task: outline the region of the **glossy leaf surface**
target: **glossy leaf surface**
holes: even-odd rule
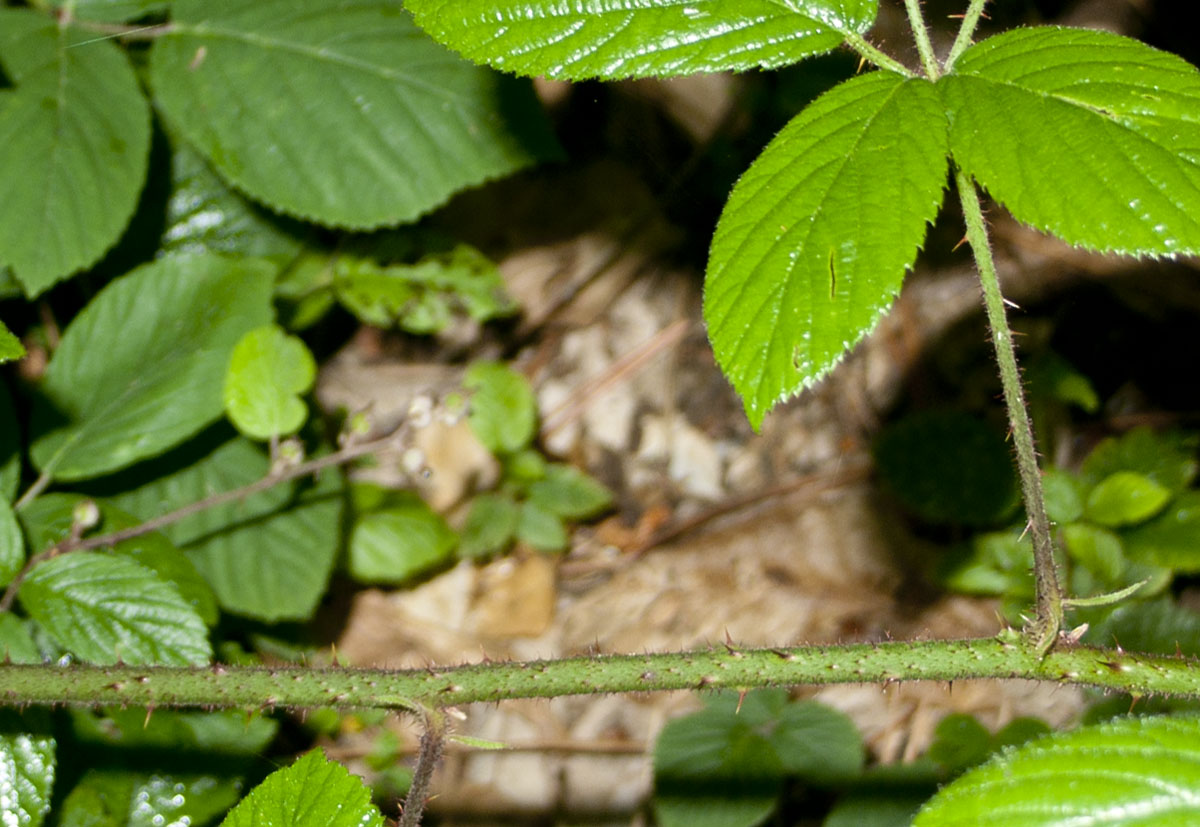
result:
[[[952,118],[951,147],[957,163],[1020,220],[1080,247],[1132,255],[1171,255],[1200,253],[1200,72],[1180,58],[1130,39],[1101,31],[1040,27],[1009,31],[973,46],[938,84]]]
[[[804,389],[825,375],[874,325],[893,300],[941,203],[947,168],[946,120],[933,85],[878,71],[846,82],[820,97],[782,130],[736,185],[723,211],[712,245],[706,279],[704,314],[718,363],[742,397],[752,425],[758,427],[770,407]]]
[[[214,256],[178,256],[148,264],[106,286],[71,323],[47,369],[43,390],[67,421],[35,441],[31,453],[35,466],[58,480],[73,480],[93,477],[155,455],[189,437],[223,414],[221,388],[232,347],[245,332],[269,321],[272,268],[260,261],[234,261]],[[54,412],[44,411],[34,421],[53,421]]]
[[[1191,717],[1129,718],[1040,739],[1021,748],[1005,752],[943,788],[920,813],[914,823],[917,827],[970,824],[1028,827],[1071,824],[1112,825],[1135,823],[1149,827],[1191,823],[1200,816],[1200,720]]]
[[[7,711],[0,718],[0,824],[24,827],[40,827],[49,811],[56,772],[56,739],[50,734],[26,732],[21,719]]]
[[[838,47],[847,33],[863,33],[873,24],[878,0],[797,0],[785,3],[768,0],[585,0],[568,4],[547,0],[410,0],[405,4],[421,26],[441,42],[472,59],[513,73],[567,79],[660,76],[777,67]]]
[[[204,622],[173,586],[159,579],[153,571],[125,557],[89,552],[75,552],[47,560],[35,567],[22,584],[19,595],[22,606],[58,643],[84,661],[100,664],[126,663],[132,665],[200,665],[208,662],[212,655]]]
[[[28,295],[39,294],[55,282],[97,261],[117,240],[132,215],[145,178],[150,139],[149,110],[127,57],[115,43],[96,39],[94,33],[57,23],[52,17],[25,9],[0,9],[0,66],[15,88],[0,90],[0,190],[0,264],[8,264]]]
[[[352,775],[340,764],[326,760],[319,750],[313,750],[287,767],[273,773],[234,808],[222,823],[222,827],[378,827],[383,824],[382,816],[371,803],[369,791],[360,779]]]
[[[442,203],[454,192],[527,166],[553,141],[529,86],[474,67],[430,41],[392,0],[267,0],[248,4],[239,0],[176,0],[171,33],[157,39],[151,58],[151,79],[158,104],[173,126],[235,186],[276,210],[327,225],[368,228],[408,221]]]

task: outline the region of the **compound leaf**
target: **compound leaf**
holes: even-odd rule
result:
[[[849,33],[861,34],[871,27],[877,13],[878,0],[797,0],[787,3],[762,0],[587,0],[567,4],[549,0],[409,0],[405,4],[419,24],[439,40],[471,59],[514,73],[568,79],[674,75],[778,67],[836,48]]]
[[[1133,255],[1171,255],[1200,253],[1200,72],[1182,59],[1121,36],[1099,31],[1041,27],[1010,31],[982,42],[965,52],[952,73],[938,81],[952,122],[950,140],[955,161],[1018,219],[1079,247]]]
[[[151,79],[157,103],[172,125],[232,184],[278,211],[336,227],[371,228],[410,220],[435,207],[457,191],[527,166],[554,143],[529,85],[496,75],[464,62],[425,37],[393,0],[176,0],[171,33],[157,39],[151,58]]]
[[[878,72],[846,81],[818,99],[785,127],[735,186],[718,224],[708,263],[704,313],[718,363],[743,399],[751,423],[757,428],[771,406],[804,389],[826,374],[874,325],[894,298],[940,205],[947,172],[946,120],[934,87],[929,82]]]
[[[24,608],[58,643],[84,661],[105,665],[120,662],[132,665],[199,665],[207,663],[212,655],[204,622],[173,586],[159,579],[153,571],[126,557],[90,552],[75,552],[47,560],[35,567],[24,581],[18,594]]]
[[[225,381],[224,396],[226,411],[237,429],[249,437],[262,440],[293,433],[302,426],[307,417],[307,408],[299,395],[311,389],[316,377],[316,362],[303,340],[288,334],[276,325],[268,325],[246,332],[234,348]]]
[[[0,193],[0,263],[8,264],[28,295],[36,295],[70,273],[93,264],[116,242],[133,213],[145,178],[150,139],[149,109],[124,52],[112,42],[96,39],[95,33],[60,24],[49,15],[18,9],[0,9],[0,66],[16,88],[0,92]]]
[[[265,824],[274,827],[383,827],[382,814],[371,804],[370,793],[361,780],[349,773],[341,764],[327,760],[319,750],[313,750],[289,766],[271,774],[229,813],[220,827],[260,827]]]
[[[914,823],[917,827],[967,824],[1018,827],[1072,823],[1107,824],[1169,825],[1191,823],[1200,817],[1200,801],[1194,793],[1200,785],[1200,721],[1194,717],[1129,718],[1043,738],[1019,748],[1007,750],[941,789],[919,814]]]
[[[100,475],[157,454],[192,435],[223,414],[221,388],[232,347],[246,331],[271,321],[272,267],[255,260],[236,261],[213,256],[174,256],[146,265],[109,284],[71,323],[48,367],[42,391],[69,421],[34,441],[31,455],[36,468],[58,480],[76,480]]]

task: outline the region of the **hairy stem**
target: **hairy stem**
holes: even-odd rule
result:
[[[913,77],[913,72],[901,63],[876,47],[859,34],[851,33],[846,36],[845,43],[861,56],[862,60],[884,69],[909,77]]]
[[[1028,631],[1039,651],[1045,652],[1055,641],[1063,619],[1062,595],[1058,581],[1049,521],[1046,511],[1040,473],[1031,425],[1016,358],[1012,333],[1009,327],[980,202],[973,180],[964,172],[956,167],[955,176],[967,231],[967,239],[973,251],[979,274],[1013,440],[1030,534],[1033,542],[1036,597],[1036,615]]]
[[[941,75],[941,70],[933,50],[927,27],[920,9],[920,0],[904,0],[914,38],[923,67],[927,77],[931,80],[935,80]]]
[[[913,680],[1030,679],[1093,686],[1141,695],[1165,694],[1200,698],[1200,663],[1190,659],[1063,645],[1043,654],[1024,636],[1010,630],[994,638],[953,641],[907,641],[769,649],[741,650],[728,646],[710,650],[664,654],[591,656],[532,662],[487,662],[442,669],[394,670],[337,668],[174,667],[15,665],[0,666],[4,702],[15,704],[66,704],[94,707],[118,705],[255,709],[321,707],[403,709],[415,711],[460,704],[536,697],[712,688],[745,689],[768,686],[888,683]]]
[[[446,729],[445,715],[439,711],[431,711],[426,717],[424,731],[420,740],[420,746],[411,784],[404,803],[398,827],[419,827],[426,804],[429,798],[434,771],[441,760],[444,752]]]
[[[987,0],[971,0],[968,10],[964,15],[959,31],[943,66],[943,71],[949,74],[960,55],[971,45],[973,36],[979,21],[983,14],[983,10]]]

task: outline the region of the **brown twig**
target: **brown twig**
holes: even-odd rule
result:
[[[404,803],[398,827],[419,827],[431,787],[434,770],[441,761],[445,746],[446,722],[444,712],[432,710],[426,716],[426,726],[421,738],[418,756],[414,771],[412,782]]]
[[[0,601],[0,613],[10,608],[23,581],[32,569],[45,560],[67,553],[111,546],[167,527],[195,514],[232,502],[239,501],[288,481],[315,474],[327,468],[343,465],[363,456],[385,449],[391,443],[400,443],[409,431],[404,421],[394,428],[373,440],[348,445],[331,454],[289,467],[275,468],[263,478],[236,489],[217,493],[132,527],[83,539],[75,533],[49,548],[31,556],[20,571],[8,585]],[[30,497],[28,491],[22,501]]]

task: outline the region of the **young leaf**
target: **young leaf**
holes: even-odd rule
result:
[[[1164,507],[1171,497],[1170,491],[1146,476],[1130,471],[1118,471],[1101,481],[1089,494],[1086,506],[1087,518],[1102,525],[1112,527],[1135,524],[1148,519],[1156,514]]]
[[[1053,522],[1061,524],[1069,523],[1080,519],[1084,512],[1084,503],[1082,485],[1073,474],[1058,468],[1050,467],[1043,471],[1042,482],[1048,516]]]
[[[537,420],[536,400],[528,381],[519,373],[503,364],[494,362],[476,362],[467,369],[464,379],[464,386],[471,390],[469,423],[477,438],[493,453],[513,453],[527,446],[535,435]]]
[[[568,520],[588,519],[595,516],[611,506],[613,496],[606,487],[596,480],[572,466],[555,463],[547,466],[544,478],[532,483],[528,490],[528,501],[547,512]]]
[[[4,499],[0,499],[0,587],[6,586],[21,569],[25,561],[25,554],[24,543],[20,527],[9,503]]]
[[[908,80],[890,73],[876,72],[847,81],[816,100],[781,131],[735,186],[718,223],[707,270],[704,312],[717,361],[743,399],[752,426],[758,427],[770,407],[818,381],[873,327],[894,298],[941,203],[947,168],[946,120],[934,86],[923,80]]]
[[[554,140],[529,86],[467,64],[424,37],[397,5],[389,0],[269,0],[175,0],[171,32],[157,39],[151,55],[151,82],[160,108],[174,127],[234,185],[276,210],[328,225],[366,229],[410,220],[442,203],[454,192],[527,166]]]
[[[1014,30],[982,41],[965,52],[952,73],[937,82],[951,119],[950,147],[956,162],[1019,220],[1079,247],[1131,255],[1181,255],[1200,251],[1200,72],[1182,59],[1121,36],[1099,31],[1040,27]]]
[[[25,348],[17,337],[0,321],[0,364],[11,361],[23,358],[26,354]]]
[[[915,827],[968,824],[1031,827],[1038,825],[1129,823],[1132,818],[1140,825],[1175,825],[1193,822],[1200,817],[1200,799],[1193,793],[1200,785],[1200,719],[1189,717],[1130,718],[1044,738],[1014,750],[1008,750],[941,789],[917,816]]]
[[[31,454],[35,467],[58,480],[74,480],[97,476],[159,453],[195,433],[222,415],[221,387],[234,343],[247,331],[270,321],[271,266],[257,260],[234,261],[213,256],[176,256],[145,265],[106,286],[71,323],[47,369],[43,392],[69,421],[34,441]],[[45,410],[34,418],[53,421],[53,413]]]
[[[521,503],[516,532],[517,539],[542,552],[557,552],[565,549],[569,541],[569,536],[561,518],[531,502]]]
[[[1076,523],[1063,526],[1063,536],[1067,550],[1071,557],[1107,583],[1114,583],[1121,577],[1127,566],[1121,541],[1115,534],[1104,529],[1084,523]]]
[[[19,718],[6,711],[0,718],[0,824],[27,827],[41,827],[50,808],[50,801],[56,773],[56,740],[52,735],[22,731],[25,727]]]
[[[326,760],[320,750],[313,750],[288,767],[274,772],[235,807],[221,823],[221,827],[261,827],[266,824],[275,827],[383,827],[383,817],[370,802],[370,793],[361,780],[351,774],[340,764]]]
[[[111,41],[96,40],[95,33],[59,23],[52,16],[31,10],[0,8],[0,66],[16,88],[0,92],[0,193],[0,263],[9,265],[28,295],[36,295],[62,278],[97,261],[116,242],[133,213],[145,178],[150,139],[149,109],[125,53]]]
[[[173,586],[159,579],[154,572],[128,558],[91,552],[75,552],[47,560],[34,568],[22,584],[19,595],[23,607],[58,643],[84,661],[105,665],[120,662],[132,665],[199,665],[207,663],[212,655],[204,622]]]
[[[568,4],[546,0],[409,0],[405,4],[419,24],[437,39],[475,61],[520,74],[572,79],[678,75],[777,67],[837,48],[848,33],[860,34],[869,29],[877,13],[877,0],[800,0],[784,3],[761,0],[668,0],[614,3],[610,0],[585,0]]]
[[[1199,467],[1195,457],[1195,438],[1176,432],[1158,433],[1143,425],[1120,436],[1106,439],[1097,445],[1083,462],[1079,477],[1086,487],[1094,487],[1106,478],[1120,471],[1131,471],[1145,476],[1175,494],[1184,491],[1195,478]]]
[[[473,500],[461,533],[458,553],[463,557],[483,557],[504,551],[515,537],[520,513],[519,507],[511,497],[500,494],[483,493]]]
[[[234,503],[207,510],[164,529],[164,533],[185,552],[211,585],[223,609],[269,622],[308,619],[325,590],[339,545],[342,507],[340,474],[330,468],[319,476],[316,485],[283,484]],[[231,490],[264,478],[269,469],[269,460],[253,443],[241,438],[228,441],[191,465],[112,498],[115,505],[145,520],[216,493]]]
[[[447,561],[457,543],[457,537],[444,520],[419,498],[413,496],[383,510],[365,515],[358,520],[352,531],[349,543],[349,568],[352,575],[361,582],[378,583],[400,583]]]
[[[263,440],[293,433],[304,424],[309,411],[300,396],[312,388],[316,375],[316,362],[304,342],[276,325],[268,325],[246,332],[234,347],[224,384],[224,400],[227,413],[238,430],[252,438]]]

